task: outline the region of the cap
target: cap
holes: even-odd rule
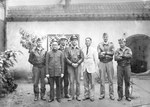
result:
[[[54,42],[57,42],[58,44],[57,38],[56,40],[55,38],[51,40],[50,45]]]
[[[126,39],[125,38],[122,38],[118,39],[118,42],[126,42]]]
[[[41,42],[41,39],[39,38],[37,38],[36,42]]]
[[[75,39],[79,40],[77,39],[79,38],[75,35],[73,35],[70,37],[70,41],[74,40]]]
[[[65,37],[64,35],[60,37],[60,40],[67,40],[66,35]]]

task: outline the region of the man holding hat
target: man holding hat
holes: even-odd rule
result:
[[[65,52],[65,56],[66,58],[69,76],[70,84],[70,94],[71,96],[68,101],[69,101],[73,100],[75,96],[74,87],[74,78],[76,81],[76,99],[79,101],[81,101],[80,94],[80,73],[81,73],[80,69],[81,71],[80,67],[82,66],[80,66],[84,59],[84,55],[82,51],[78,46],[78,37],[76,35],[72,35],[70,39],[71,43],[71,45],[67,50],[67,52]]]
[[[51,44],[52,50],[47,53],[46,58],[46,77],[49,78],[50,88],[50,97],[49,102],[53,102],[54,100],[55,95],[54,88],[54,81],[56,84],[56,99],[60,104],[61,100],[61,78],[63,77],[64,73],[64,58],[63,53],[59,50],[58,49],[58,42],[55,40],[53,40]]]
[[[117,69],[117,76],[118,92],[118,101],[121,101],[123,97],[123,77],[125,81],[125,96],[127,101],[131,101],[129,92],[130,82],[130,78],[131,70],[130,61],[132,57],[132,52],[130,48],[126,46],[126,40],[123,38],[122,38],[118,40],[120,46],[121,47],[117,49],[115,53],[115,62],[116,60],[118,64]]]
[[[69,76],[67,67],[67,63],[65,57],[64,58],[64,76],[65,77],[61,78],[61,93],[62,97],[69,98],[70,97],[68,93],[69,80]],[[66,44],[67,38],[63,35],[60,39],[59,44],[60,42],[60,46],[59,50],[62,51],[63,55],[65,55],[66,50],[67,52],[67,48]]]
[[[41,95],[41,99],[44,100],[46,100],[45,95],[45,89],[46,91],[45,86],[45,81],[44,83],[45,74],[45,62],[46,52],[42,46],[42,43],[40,38],[38,38],[37,41],[37,45],[35,49],[30,52],[29,59],[28,61],[33,65],[33,69],[31,70],[33,70],[33,74],[34,78],[33,77],[34,87],[33,85],[34,89],[33,88],[35,96],[34,102],[35,101],[37,101],[39,97],[39,88],[38,83],[39,85],[39,78],[41,82],[41,93],[40,91]]]

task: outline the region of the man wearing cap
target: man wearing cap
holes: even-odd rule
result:
[[[129,93],[130,82],[130,78],[131,70],[130,61],[132,57],[132,52],[130,48],[126,46],[126,40],[123,38],[122,38],[118,40],[120,46],[121,47],[117,49],[115,53],[115,62],[116,60],[118,64],[117,69],[117,76],[118,92],[118,101],[121,101],[123,97],[123,79],[124,77],[125,85],[125,96],[127,101],[131,101]]]
[[[69,98],[68,90],[69,82],[69,76],[67,67],[67,63],[65,57],[64,58],[64,76],[65,77],[61,78],[61,93],[62,97]],[[62,51],[62,52],[64,56],[67,49],[66,43],[67,39],[65,36],[62,36],[60,39],[59,44],[60,42],[60,46],[59,50]]]
[[[46,91],[45,86],[45,81],[44,83],[45,74],[45,62],[46,52],[42,46],[42,43],[40,38],[38,38],[37,41],[37,45],[35,49],[31,51],[29,57],[28,61],[33,65],[33,69],[31,70],[33,70],[33,74],[34,78],[33,77],[34,87],[33,85],[34,89],[33,88],[35,96],[34,102],[35,101],[37,101],[39,97],[39,88],[38,83],[39,85],[39,79],[41,82],[41,89],[40,93],[41,97],[42,100],[46,100],[45,95],[45,89]]]
[[[91,46],[92,40],[92,38],[88,37],[85,39],[85,43],[86,47],[84,48],[83,49],[84,56],[83,69],[84,73],[83,71],[84,81],[84,99],[82,100],[86,100],[90,99],[90,101],[94,101],[94,94],[95,88],[95,84],[94,80],[95,82],[94,74],[96,71],[96,53],[95,49]]]
[[[100,67],[99,65],[100,69],[100,80],[101,78],[100,87],[100,97],[99,99],[101,100],[105,98],[105,76],[106,78],[105,74],[107,74],[107,76],[109,84],[109,95],[111,100],[114,100],[114,96],[113,83],[113,75],[114,71],[113,66],[113,61],[112,63],[114,52],[114,46],[112,42],[108,42],[108,35],[109,34],[105,33],[104,32],[103,37],[104,42],[100,43],[97,48],[98,52],[98,55],[100,62],[99,61]]]
[[[76,35],[72,35],[70,39],[71,43],[71,45],[67,50],[67,52],[65,52],[66,62],[67,60],[68,69],[70,84],[70,94],[71,96],[68,101],[69,101],[73,100],[75,96],[74,87],[74,78],[76,81],[76,99],[79,101],[81,101],[80,94],[80,76],[81,70],[80,72],[81,67],[80,69],[81,66],[80,66],[84,59],[84,55],[82,51],[78,46],[77,41],[78,43],[78,37]]]
[[[46,77],[50,78],[49,79],[50,87],[50,97],[49,102],[53,102],[54,100],[55,95],[54,88],[54,81],[56,84],[56,99],[60,104],[61,100],[61,78],[63,77],[64,73],[64,58],[63,53],[59,50],[58,49],[58,42],[56,41],[52,41],[51,45],[52,49],[52,50],[47,53],[46,58]]]

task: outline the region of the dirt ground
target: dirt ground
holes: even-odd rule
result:
[[[109,99],[109,97],[108,92],[109,92],[108,88],[108,84],[106,84],[106,95],[104,100],[100,100],[98,99],[100,94],[99,95],[100,90],[99,92],[100,85],[98,84],[95,85],[95,100],[94,102],[88,101],[90,100],[84,101],[80,101],[80,102],[75,100],[70,102],[67,101],[67,99],[62,99],[62,102],[60,103],[56,102],[58,101],[51,102],[53,103],[48,103],[49,95],[48,97],[49,85],[46,86],[47,90],[47,96],[46,94],[47,100],[48,101],[42,101],[40,100],[35,102],[34,100],[33,87],[33,83],[32,85],[31,81],[15,81],[18,83],[18,87],[16,91],[8,95],[7,94],[5,98],[0,98],[0,107],[150,107],[150,76],[142,76],[138,77],[133,77],[132,80],[134,84],[133,85],[133,89],[132,100],[133,101],[129,102],[124,99],[122,101],[118,102],[117,99],[117,88],[116,79],[114,79],[114,84],[115,100],[113,101]],[[81,94],[83,98],[84,86],[83,88],[83,83],[81,80]]]

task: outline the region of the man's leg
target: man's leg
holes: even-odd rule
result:
[[[131,69],[130,65],[128,66],[127,67],[126,65],[124,74],[125,86],[125,94],[126,100],[131,101],[129,92],[130,82]]]
[[[56,76],[58,77],[55,77],[56,87],[56,97],[58,102],[61,102],[61,83],[60,85],[61,81],[61,77],[60,76]]]
[[[67,100],[70,101],[74,99],[75,92],[74,94],[74,72],[75,72],[73,67],[69,66],[68,67],[69,78],[70,84],[70,93],[71,97]]]
[[[106,71],[109,83],[109,95],[111,100],[114,100],[114,95],[113,82],[113,70],[114,72],[113,67],[113,62],[111,62],[113,61],[109,62],[105,65],[107,65],[107,70]]]
[[[95,82],[94,73],[89,73],[89,79],[90,91],[90,100],[93,101],[94,101],[94,97],[95,89]]]
[[[124,73],[123,75],[124,69],[124,68],[120,66],[117,66],[117,79],[118,89],[117,93],[118,91],[118,98],[119,96],[118,101],[122,100],[123,96],[123,77]]]
[[[105,96],[105,76],[106,68],[106,64],[101,62],[100,63],[100,99],[99,97],[100,100],[104,98]]]
[[[39,97],[39,85],[38,87],[39,84],[40,72],[39,68],[35,67],[33,67],[34,79],[34,84],[33,88],[35,96],[35,99],[33,100],[37,101]]]
[[[55,101],[54,100],[54,81],[55,77],[49,77],[50,89],[50,98],[49,102]]]
[[[68,90],[69,82],[69,76],[68,71],[67,64],[65,64],[65,68],[63,69],[65,69],[64,74],[64,90],[65,98],[69,98]]]
[[[81,65],[79,65],[78,68],[75,69],[75,73],[76,85],[76,97],[77,95],[76,99],[79,101],[81,101],[80,94],[80,82],[81,72],[80,74],[81,70]]]
[[[82,100],[86,100],[89,99],[89,81],[87,69],[83,72],[84,82],[84,99]]]
[[[46,91],[45,85],[45,81],[44,80],[46,76],[44,75],[46,75],[45,71],[46,73],[45,68],[46,67],[44,67],[40,68],[41,81],[40,79],[41,83],[41,98],[42,100],[46,100],[45,95],[45,89]]]
[[[64,77],[61,77],[61,83],[60,81],[61,91],[60,89],[61,93],[61,98],[65,97],[64,96]]]

